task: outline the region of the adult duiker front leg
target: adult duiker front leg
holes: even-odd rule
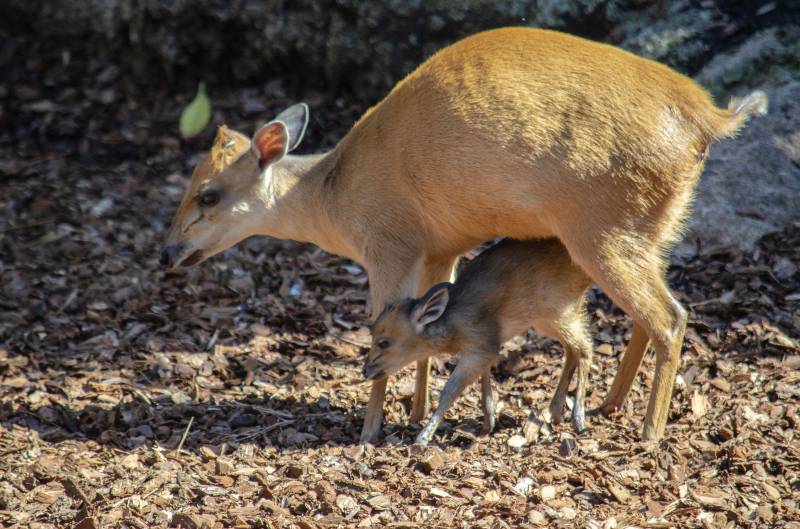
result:
[[[429,382],[431,362],[429,357],[424,360],[418,361],[416,365],[416,376],[415,391],[408,422],[419,423],[425,418],[429,410],[430,403],[429,396]],[[425,294],[429,288],[436,284],[455,277],[456,259],[430,262],[423,265],[420,275],[415,296],[419,297]]]
[[[373,320],[382,311],[386,303],[402,298],[422,295],[434,284],[448,278],[453,265],[451,261],[428,262],[410,247],[406,247],[402,250],[397,250],[388,257],[386,248],[382,248],[381,261],[382,265],[368,266],[367,271],[369,276],[371,295]],[[365,420],[360,439],[361,444],[376,442],[381,428],[387,381],[383,379],[373,382]],[[426,359],[417,363],[417,374],[414,399],[412,403],[412,419],[421,420],[427,412],[429,400],[428,384],[430,361]]]

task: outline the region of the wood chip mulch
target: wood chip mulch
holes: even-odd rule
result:
[[[649,354],[624,408],[612,418],[590,417],[587,432],[578,437],[569,424],[524,428],[529,412],[545,409],[563,362],[559,344],[530,335],[509,343],[495,373],[499,411],[497,432],[482,438],[478,387],[468,390],[428,449],[409,446],[420,426],[405,424],[413,386],[413,370],[405,371],[391,381],[383,440],[377,447],[356,445],[369,390],[360,373],[366,330],[367,279],[360,267],[307,245],[261,239],[248,241],[196,268],[168,273],[158,266],[158,247],[194,162],[210,138],[181,144],[173,132],[182,101],[161,95],[147,107],[107,64],[79,57],[16,61],[5,53],[2,66],[12,82],[0,91],[0,113],[14,126],[0,127],[0,172],[5,173],[0,208],[0,526],[98,528],[102,527],[269,528],[382,527],[396,528],[621,527],[800,527],[800,225],[764,238],[752,254],[699,255],[670,269],[670,282],[690,311],[690,321],[665,439],[655,448],[637,442],[655,367]],[[590,380],[589,407],[599,405],[609,388],[630,331],[630,322],[600,292],[592,291],[591,307],[596,353]],[[215,119],[248,130],[290,100],[279,83],[214,95]],[[309,149],[332,145],[363,107],[317,97],[311,108],[323,108],[311,123]],[[434,364],[434,402],[453,364],[444,357]]]

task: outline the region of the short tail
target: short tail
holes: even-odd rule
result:
[[[714,135],[716,139],[735,135],[753,115],[766,115],[768,110],[768,99],[767,94],[760,90],[756,90],[743,98],[732,98],[727,109],[718,111],[718,121],[715,128]]]

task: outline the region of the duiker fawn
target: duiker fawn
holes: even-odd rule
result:
[[[495,423],[490,368],[498,359],[500,346],[511,338],[533,327],[542,335],[558,339],[566,352],[565,364],[549,409],[554,423],[561,422],[568,385],[577,370],[577,383],[572,419],[578,432],[584,431],[584,404],[587,379],[592,357],[592,343],[588,332],[585,293],[592,281],[571,259],[563,245],[556,239],[517,241],[506,239],[483,253],[465,267],[454,284],[440,282],[419,299],[406,299],[386,307],[374,323],[372,330],[373,342],[364,367],[364,375],[371,379],[382,379],[396,372],[413,361],[421,361],[441,352],[457,353],[461,356],[441,395],[439,404],[430,421],[417,436],[416,443],[425,445],[429,442],[448,409],[470,383],[482,376],[482,405],[484,413],[484,433],[490,433]]]
[[[659,64],[606,45],[547,30],[511,28],[484,32],[457,42],[432,56],[362,117],[332,151],[320,155],[294,156],[286,154],[300,144],[308,119],[306,105],[292,106],[249,137],[221,127],[209,155],[198,163],[161,252],[165,266],[193,265],[254,234],[311,242],[363,264],[369,276],[373,316],[388,302],[421,295],[435,284],[448,279],[457,256],[481,242],[499,236],[520,238],[559,237],[572,258],[634,321],[632,338],[604,408],[618,407],[627,394],[649,340],[657,353],[655,377],[642,433],[645,439],[659,439],[664,432],[687,316],[665,284],[666,251],[679,235],[711,142],[735,133],[752,113],[765,111],[766,97],[757,92],[723,110],[715,106],[707,93],[691,80]],[[373,383],[361,439],[368,442],[380,431],[386,379]],[[417,383],[411,420],[420,420],[427,412],[429,363],[417,363]]]

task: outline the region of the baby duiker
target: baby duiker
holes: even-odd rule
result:
[[[588,330],[585,293],[592,281],[571,259],[565,248],[555,239],[516,241],[506,239],[483,253],[467,265],[454,284],[440,282],[419,299],[407,299],[386,307],[374,323],[372,330],[373,342],[363,371],[368,379],[380,379],[392,374],[411,363],[442,352],[457,353],[461,356],[441,395],[438,406],[430,421],[417,436],[416,443],[425,445],[430,441],[448,409],[470,383],[482,376],[483,433],[491,432],[495,422],[490,369],[498,358],[500,346],[509,339],[533,327],[539,334],[560,340],[566,354],[565,365],[549,408],[553,422],[561,422],[569,384],[576,369],[578,377],[572,418],[577,431],[584,431],[584,403],[587,379],[592,357],[592,343]]]

